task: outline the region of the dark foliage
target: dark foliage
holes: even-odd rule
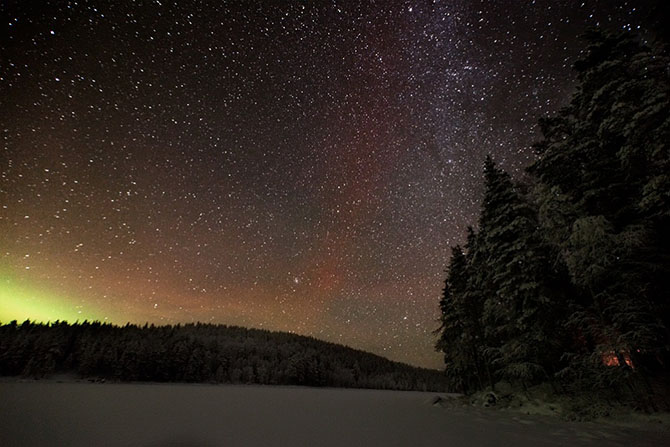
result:
[[[441,307],[443,315],[437,348],[445,353],[448,377],[467,392],[503,380],[525,386],[549,381],[566,391],[603,390],[646,409],[667,406],[667,377],[670,366],[670,309],[667,294],[670,289],[670,164],[670,60],[663,45],[650,49],[629,34],[611,35],[593,31],[586,36],[589,46],[575,66],[580,82],[570,104],[555,116],[540,121],[543,139],[535,145],[539,158],[529,169],[531,183],[518,185],[488,157],[484,171],[486,187],[477,234],[470,231],[465,255],[458,246],[453,251]]]
[[[131,325],[121,327],[95,322],[38,324],[27,321],[21,324],[14,322],[0,327],[0,375],[11,376],[44,377],[59,373],[73,373],[83,378],[96,378],[121,381],[188,382],[274,384],[408,390],[446,390],[446,380],[440,372],[402,364],[365,352],[303,336],[285,333],[208,324],[192,324],[171,326]]]

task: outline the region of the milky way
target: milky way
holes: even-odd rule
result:
[[[2,134],[0,193],[0,320],[95,319],[119,324],[209,322],[290,331],[360,348],[397,360],[438,368],[442,361],[433,348],[439,300],[450,246],[463,241],[467,225],[476,223],[482,183],[481,169],[487,153],[518,178],[531,160],[536,118],[553,112],[568,101],[575,84],[570,67],[583,45],[576,37],[591,25],[635,30],[642,14],[631,2],[518,1],[352,2],[180,2],[30,2],[9,0],[1,4],[0,127]]]

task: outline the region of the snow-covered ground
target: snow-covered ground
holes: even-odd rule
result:
[[[467,407],[432,405],[437,393],[273,387],[163,384],[110,384],[39,382],[0,382],[0,446],[133,446],[162,447],[193,446],[446,446],[571,446],[590,445],[653,446],[670,445],[667,432],[634,430],[587,423],[571,423],[535,416],[520,416],[500,411]]]

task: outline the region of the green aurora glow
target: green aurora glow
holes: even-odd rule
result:
[[[67,297],[44,286],[32,285],[25,285],[3,272],[0,276],[0,323],[7,323],[14,320],[21,322],[27,319],[38,322],[46,322],[59,320],[71,322],[88,320],[93,321],[105,321],[109,320],[109,314],[96,309],[87,309],[77,304],[80,301],[72,297]]]

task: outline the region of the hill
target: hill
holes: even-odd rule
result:
[[[41,378],[63,373],[75,374],[81,377],[119,381],[242,383],[388,389],[401,390],[445,391],[447,387],[445,376],[438,371],[419,368],[393,361],[373,354],[309,337],[286,333],[209,324],[118,326],[96,322],[75,323],[59,322],[44,324],[26,321],[21,324],[14,321],[0,327],[0,375]]]

